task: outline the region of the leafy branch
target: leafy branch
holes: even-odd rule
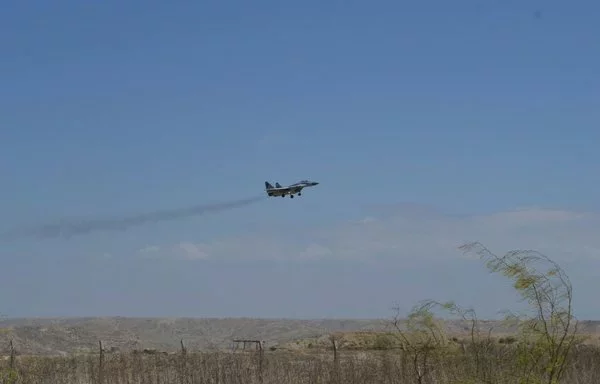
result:
[[[523,301],[528,303],[532,311],[531,315],[524,318],[512,315],[507,316],[507,320],[515,320],[519,325],[521,336],[519,343],[519,363],[522,372],[521,383],[543,382],[549,384],[558,383],[567,366],[571,350],[575,343],[578,323],[572,312],[573,289],[569,278],[559,265],[543,254],[532,250],[519,250],[511,251],[502,256],[494,254],[479,242],[472,242],[459,247],[462,251],[475,253],[486,262],[487,268],[493,273],[498,273],[510,279]],[[541,378],[533,378],[534,371],[541,372]]]

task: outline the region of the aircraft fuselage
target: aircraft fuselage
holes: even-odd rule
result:
[[[276,186],[271,185],[269,182],[265,181],[265,188],[267,195],[271,197],[276,196],[284,197],[289,195],[292,199],[296,193],[300,197],[302,190],[306,187],[310,187],[318,185],[320,183],[304,180],[297,183],[286,186],[280,186],[279,183],[275,183]]]

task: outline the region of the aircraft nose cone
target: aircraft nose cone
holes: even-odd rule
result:
[[[319,182],[313,182],[313,186],[314,184],[315,186],[319,184]]]

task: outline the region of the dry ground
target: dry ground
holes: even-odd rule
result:
[[[324,341],[322,336],[337,332],[378,331],[390,330],[390,319],[356,320],[349,319],[303,320],[237,318],[232,319],[144,318],[132,318],[106,317],[108,318],[24,319],[5,320],[0,322],[0,353],[7,353],[8,340],[13,339],[15,347],[21,355],[63,355],[95,351],[98,347],[98,340],[102,340],[106,348],[125,352],[134,350],[153,349],[170,352],[179,351],[180,341],[182,338],[190,351],[230,350],[232,346],[231,340],[235,338],[259,339],[266,341],[266,348],[273,347],[295,348]],[[600,321],[579,322],[581,332],[591,335],[590,340],[597,343],[600,333]],[[482,322],[482,329],[494,326],[493,336],[501,337],[514,332],[497,322]],[[448,322],[449,333],[463,338],[468,332],[468,325],[457,322]]]

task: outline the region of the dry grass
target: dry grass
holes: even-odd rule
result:
[[[375,383],[419,383],[411,354],[397,349],[375,351],[341,351],[338,362],[333,362],[333,354],[329,351],[282,352],[278,351],[226,353],[222,352],[206,353],[153,354],[133,353],[104,355],[100,370],[100,354],[65,357],[18,357],[14,363],[15,381],[6,380],[1,382],[62,384],[81,383],[124,384],[167,384],[217,383],[222,384],[239,383],[288,384],[329,383],[360,384]],[[495,344],[475,346],[432,352],[426,366],[422,366],[422,384],[469,383],[516,383],[521,375],[514,345]],[[571,361],[561,383],[569,384],[600,383],[600,347],[579,345],[571,354]],[[10,373],[9,360],[3,360],[1,371],[6,375]]]

